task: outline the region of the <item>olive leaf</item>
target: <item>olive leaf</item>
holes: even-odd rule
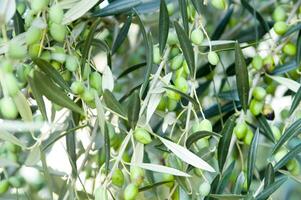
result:
[[[235,183],[235,185],[233,189],[233,193],[236,194],[240,194],[243,188],[243,185],[245,181],[245,177],[243,172],[241,172],[237,177]]]
[[[115,15],[128,12],[136,6],[137,6],[143,2],[140,0],[115,0],[115,1],[111,3],[107,6],[104,8],[97,11],[93,13],[93,16],[104,17],[112,15]]]
[[[129,124],[130,124],[132,129],[134,129],[136,125],[139,118],[140,106],[140,100],[138,92],[134,92],[129,100],[128,113],[128,118]]]
[[[280,84],[285,86],[289,89],[296,93],[300,87],[300,84],[297,82],[291,79],[278,76],[272,76],[268,75],[268,77],[269,77]]]
[[[277,190],[287,179],[287,177],[282,177],[280,178],[273,183],[268,186],[255,197],[256,199],[257,200],[262,200],[267,198]]]
[[[24,24],[24,20],[18,11],[16,9],[16,11],[13,18],[14,25],[14,29],[17,36],[18,35],[24,32],[25,32]]]
[[[42,115],[45,120],[48,120],[48,117],[47,117],[45,104],[43,99],[43,95],[40,91],[37,86],[40,84],[37,81],[36,83],[36,79],[32,79],[30,76],[28,79],[28,82],[32,91],[32,93],[36,101],[40,111]]]
[[[148,163],[137,163],[139,164],[135,164],[135,166],[141,167],[141,168],[165,174],[165,173],[167,174],[171,174],[177,176],[191,177],[192,176],[188,174],[177,169],[175,169],[173,168],[160,165]]]
[[[185,33],[188,35],[189,33],[189,26],[188,22],[189,22],[188,18],[187,7],[187,1],[185,0],[178,0],[178,2],[181,13],[183,26],[184,26]]]
[[[289,115],[291,115],[298,106],[301,100],[301,88],[300,86],[293,99],[293,101],[291,107],[289,111]]]
[[[230,180],[231,175],[235,166],[235,161],[232,161],[232,162],[222,174],[219,181],[216,191],[217,194],[222,194],[225,189],[227,186]]]
[[[301,152],[301,144],[300,144],[298,145],[297,145],[290,150],[289,153],[288,153],[280,160],[275,164],[274,169],[275,170],[277,170],[284,166],[284,165],[296,156]]]
[[[132,15],[129,15],[127,18],[126,22],[124,24],[120,30],[115,40],[114,41],[112,48],[112,55],[115,54],[118,49],[124,41],[126,38],[128,34],[132,21]]]
[[[222,137],[221,135],[213,132],[207,131],[198,131],[194,133],[189,136],[186,141],[186,147],[189,148],[190,148],[191,145],[196,142],[200,139],[205,137],[210,136]]]
[[[165,1],[166,0],[160,0],[160,7],[159,24],[159,33],[160,31],[159,38],[159,46],[161,55],[162,55],[165,48],[168,36],[169,28],[169,17],[167,7]]]
[[[267,166],[266,170],[265,171],[264,185],[264,189],[265,188],[270,185],[274,182],[275,176],[273,165],[270,162]]]
[[[266,119],[263,115],[260,115],[255,118],[258,120],[260,128],[263,130],[262,132],[267,138],[273,142],[275,142],[275,139],[272,131],[271,128],[268,123]]]
[[[253,138],[251,142],[250,148],[248,153],[247,168],[247,187],[249,190],[252,180],[253,173],[255,166],[256,159],[257,153],[258,144],[259,134],[259,129],[257,129]]]
[[[21,116],[24,121],[32,121],[33,118],[31,109],[30,108],[29,103],[28,103],[26,98],[23,94],[22,92],[18,91],[17,96],[16,94],[13,98],[13,100]]]
[[[122,116],[126,116],[126,112],[124,110],[122,106],[114,96],[109,90],[105,90],[103,94],[103,98],[105,103],[109,109],[110,109],[118,114],[120,114]]]

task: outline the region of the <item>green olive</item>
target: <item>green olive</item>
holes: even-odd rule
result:
[[[5,193],[9,190],[9,184],[8,180],[1,180],[0,183],[0,195],[4,194]]]
[[[238,123],[235,127],[233,132],[235,133],[236,137],[240,140],[244,139],[248,131],[248,127],[245,122],[240,122],[242,123]]]
[[[45,60],[46,61],[50,62],[51,58],[51,54],[50,51],[43,51],[41,54],[40,58]]]
[[[4,146],[6,150],[12,152],[12,153],[16,153],[18,150],[19,149],[18,146],[10,142],[5,142]]]
[[[73,55],[67,55],[66,57],[66,61],[65,66],[69,71],[74,72],[77,70],[79,63],[79,62],[77,57]]]
[[[216,8],[221,10],[225,10],[227,8],[227,4],[225,0],[211,0],[211,2],[212,6]]]
[[[29,28],[26,33],[26,44],[29,45],[36,43],[38,43],[40,41],[42,33],[41,29],[37,28],[32,26],[32,27]]]
[[[38,57],[40,49],[40,44],[38,43],[34,44],[29,46],[29,50],[28,53],[31,58],[35,58]]]
[[[86,103],[91,102],[95,101],[94,100],[94,94],[92,89],[85,89],[83,95],[82,93],[82,98]]]
[[[210,143],[209,145],[209,140],[206,138],[203,138],[199,139],[196,143],[196,144],[199,150],[200,149],[205,148],[205,147],[209,147]]]
[[[298,162],[297,161],[294,167],[290,172],[293,176],[297,176],[300,175],[300,166]]]
[[[268,56],[264,58],[263,63],[263,64],[265,68],[268,72],[273,72],[274,68],[275,70],[274,59],[272,55],[268,55]]]
[[[254,69],[258,70],[262,69],[263,65],[263,60],[260,55],[257,55],[253,57],[252,61],[252,65]]]
[[[167,103],[167,107],[168,111],[174,111],[176,109],[178,102],[176,100],[168,98]]]
[[[47,8],[48,4],[49,4],[49,0],[31,0],[31,9],[37,13]]]
[[[199,124],[199,131],[207,131],[212,132],[212,126],[211,122],[207,119],[203,119]]]
[[[170,45],[174,45],[178,43],[179,42],[178,39],[177,34],[173,31],[174,32],[169,32],[167,40],[167,44]]]
[[[166,94],[168,97],[169,98],[177,101],[180,100],[181,97],[180,94],[174,91],[167,89],[166,92]],[[172,85],[168,86],[176,89],[175,86]]]
[[[206,196],[210,193],[211,187],[211,185],[206,181],[204,181],[204,182],[200,184],[199,188],[199,192],[201,196]]]
[[[134,136],[137,141],[143,144],[147,144],[151,143],[152,139],[151,136],[145,129],[141,128],[136,128],[134,132]]]
[[[258,86],[256,87],[255,87],[252,93],[253,96],[256,100],[260,101],[264,100],[265,96],[266,96],[266,92],[264,88]]]
[[[202,42],[204,38],[204,36],[203,32],[199,29],[196,29],[192,31],[191,36],[191,41],[196,45],[200,45]]]
[[[58,24],[61,24],[63,17],[64,13],[62,8],[61,8],[59,4],[56,4],[52,6],[49,11],[49,15],[50,21]]]
[[[211,51],[209,52],[207,58],[208,56],[208,60],[211,65],[217,65],[219,62],[219,57],[217,53],[213,51]]]
[[[168,3],[167,6],[168,15],[171,16],[174,14],[175,10],[175,5],[172,3]]]
[[[25,20],[25,25],[26,27],[30,27],[34,19],[34,14],[35,16],[34,11],[30,10],[29,11],[25,13],[25,17],[24,22]]]
[[[273,28],[276,34],[277,33],[278,35],[282,35],[286,33],[288,29],[288,26],[286,22],[280,21],[275,23]]]
[[[187,63],[185,59],[182,66],[183,70],[184,68],[185,76],[186,76],[190,74],[190,71]]]
[[[54,60],[60,63],[64,63],[66,61],[66,57],[68,56],[66,56],[64,48],[59,46],[54,46],[52,52],[51,51],[51,56],[52,60]]]
[[[15,59],[21,59],[25,58],[27,53],[27,49],[26,46],[22,45],[19,43],[12,41],[10,41],[8,47],[8,51],[7,53],[10,58]]]
[[[255,116],[259,115],[261,113],[264,106],[264,103],[256,100],[254,99],[252,99],[250,105],[250,109],[251,113]]]
[[[52,23],[50,26],[50,34],[53,38],[55,41],[60,42],[64,42],[66,34],[66,27],[63,25],[55,23]]]
[[[95,200],[108,200],[107,190],[102,186],[98,187],[95,191],[94,197],[95,195]]]
[[[246,145],[250,145],[252,141],[254,135],[252,130],[251,130],[249,127],[245,137],[244,138],[244,142]]]
[[[101,77],[100,73],[96,72],[92,72],[90,75],[89,80],[90,86],[96,90],[99,95],[101,95],[102,91],[102,75]]]
[[[19,91],[17,79],[15,77],[12,73],[8,73],[4,74],[4,80],[5,86],[7,91],[10,96],[15,96],[18,92]]]
[[[17,4],[17,10],[20,15],[23,15],[26,9],[26,5],[25,2],[21,1],[22,2],[18,1]]]
[[[61,75],[66,82],[68,82],[72,79],[72,75],[70,71],[66,70],[65,69],[62,73],[61,71]]]
[[[124,183],[124,176],[121,170],[119,169],[115,169],[115,170],[112,176],[112,184],[113,184],[119,187],[122,187]]]
[[[185,78],[181,77],[178,77],[175,81],[175,87],[184,93],[187,93],[189,89],[189,86]]]
[[[271,128],[273,135],[276,141],[278,141],[279,140],[281,136],[281,132],[277,126],[272,125]]]
[[[165,96],[162,96],[159,103],[157,107],[158,110],[165,111],[165,110],[167,106],[168,101],[168,97],[164,95]]]
[[[296,166],[298,163],[299,162],[295,159],[291,159],[293,160],[289,160],[286,165],[286,167],[288,171],[292,171]]]
[[[171,183],[167,183],[166,186],[171,187],[173,186],[174,182],[175,179],[173,175],[164,173],[162,176],[162,181],[167,181],[165,182],[169,181]]]
[[[173,58],[180,54],[181,52],[179,48],[175,46],[176,47],[172,47],[169,55],[170,58]]]
[[[145,174],[144,169],[141,168],[136,166],[132,166],[130,170],[130,176],[131,182],[137,186],[140,186],[143,182]]]
[[[184,56],[181,54],[178,55],[172,59],[170,67],[171,67],[171,69],[175,71],[175,70],[179,69],[182,65],[184,60]]]
[[[153,61],[155,64],[159,64],[161,60],[160,51],[160,50],[158,46],[154,46],[153,49]]]
[[[124,200],[135,200],[137,195],[138,195],[139,189],[138,191],[138,187],[134,184],[130,184],[125,188],[124,193]]]
[[[10,60],[8,59],[2,59],[0,64],[0,68],[3,69],[4,72],[8,73],[12,73],[14,69],[14,68]]]
[[[274,11],[272,16],[273,18],[276,22],[281,21],[285,21],[286,19],[286,12],[283,7],[279,6],[277,6]]]
[[[294,56],[296,55],[297,49],[296,45],[290,42],[286,44],[283,48],[283,52],[288,55],[290,56]]]
[[[84,91],[85,90],[84,85],[81,81],[74,81],[71,85],[71,91],[75,94],[82,94]]]

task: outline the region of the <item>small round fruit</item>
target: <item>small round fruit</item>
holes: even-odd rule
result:
[[[175,87],[184,93],[187,93],[189,88],[189,86],[186,79],[182,77],[178,77],[175,81]]]
[[[280,21],[275,23],[273,28],[275,32],[279,35],[282,35],[286,33],[288,29],[288,26],[286,22]]]
[[[74,81],[71,85],[71,91],[75,94],[82,94],[84,91],[85,90],[84,85],[81,81]]]
[[[297,176],[300,175],[300,166],[298,162],[297,162],[295,166],[290,172],[293,176]]]
[[[51,58],[51,54],[50,51],[43,51],[41,54],[40,58],[46,60],[48,62],[50,62]]]
[[[26,5],[25,2],[19,2],[18,0],[17,4],[17,8],[16,8],[20,15],[23,15],[26,9]]]
[[[174,45],[178,43],[179,42],[178,39],[177,34],[174,32],[169,32],[167,40],[167,44],[170,45]]]
[[[9,57],[13,59],[22,59],[26,57],[27,51],[26,46],[24,46],[19,43],[11,41],[12,42],[9,42],[8,48],[8,52],[7,52]]]
[[[244,143],[247,145],[250,145],[252,141],[254,135],[251,129],[248,129],[247,133],[244,139]]]
[[[199,131],[207,131],[212,132],[212,126],[211,122],[207,119],[203,119],[199,124]]]
[[[262,60],[261,56],[257,55],[253,57],[252,61],[252,65],[254,69],[259,70],[262,68],[263,64],[263,58]]]
[[[169,98],[177,101],[180,100],[181,97],[180,94],[174,91],[167,89],[166,92],[166,94],[168,97]],[[175,88],[176,90],[175,86],[171,85],[170,87]]]
[[[167,3],[167,8],[168,14],[169,16],[173,15],[173,14],[175,11],[175,5],[173,3],[169,3],[168,5]]]
[[[64,63],[66,61],[66,57],[67,57],[65,53],[65,49],[63,47],[59,46],[54,46],[52,52],[51,51],[51,56],[52,60],[56,61],[60,63]]]
[[[166,181],[171,182],[164,185],[167,185],[165,186],[172,187],[174,183],[174,181],[175,179],[173,175],[164,173],[162,176],[162,181],[164,181],[168,182]]]
[[[52,23],[50,26],[50,33],[54,40],[58,42],[64,42],[65,37],[66,33],[66,27],[63,25],[55,23]]]
[[[82,98],[86,103],[89,102],[93,102],[94,98],[94,95],[92,90],[90,89],[85,89],[83,95],[82,93]]]
[[[254,99],[252,99],[250,105],[250,109],[251,113],[255,116],[259,115],[261,113],[264,106],[264,103],[256,100]]]
[[[138,186],[140,186],[142,183],[143,182],[145,173],[143,169],[139,167],[133,166],[132,166],[130,170],[130,178],[132,183]]]
[[[35,58],[38,57],[40,49],[40,44],[38,43],[34,44],[29,46],[29,50],[28,53],[31,58]]]
[[[168,101],[168,97],[166,96],[162,96],[159,103],[157,107],[158,110],[165,111],[165,110],[167,106]]]
[[[158,46],[154,46],[153,49],[153,61],[155,64],[159,64],[161,60],[160,51],[160,50]]]
[[[276,141],[278,141],[279,140],[281,136],[281,132],[278,127],[277,127],[273,125],[272,124],[271,128],[273,135]]]
[[[49,15],[50,21],[58,24],[61,24],[63,17],[64,13],[62,8],[61,8],[59,4],[56,4],[52,6],[49,11]]]
[[[211,185],[206,181],[202,183],[199,187],[199,192],[201,196],[206,196],[210,193],[211,187]]]
[[[255,99],[259,101],[265,100],[264,99],[266,95],[266,92],[264,88],[258,86],[256,87],[255,87],[252,94]]]
[[[66,61],[65,66],[69,71],[74,72],[77,70],[79,62],[76,56],[72,55],[68,55],[66,58]]]
[[[119,187],[122,187],[124,183],[124,176],[121,170],[120,169],[116,169],[113,174],[112,177],[112,184],[113,184]]]
[[[196,45],[200,45],[202,42],[204,38],[204,36],[203,32],[199,29],[196,29],[192,31],[191,36],[191,41]]]
[[[289,43],[286,44],[283,48],[283,52],[286,54],[290,56],[292,56],[296,55],[297,49],[297,48],[295,44],[289,42]]]
[[[5,72],[8,73],[12,73],[14,69],[14,68],[10,60],[8,59],[2,59],[0,64],[0,68]]]
[[[221,10],[225,10],[227,8],[227,4],[225,0],[212,0],[211,2],[212,6],[216,8]]]
[[[100,73],[96,72],[92,72],[90,75],[89,80],[90,86],[95,89],[98,92],[99,96],[102,92],[102,75],[101,77]]]
[[[268,55],[268,56],[264,58],[263,63],[263,64],[265,68],[268,72],[273,72],[274,68],[275,70],[274,60],[272,55]]]
[[[15,77],[12,73],[6,73],[4,76],[4,80],[5,86],[7,91],[10,96],[15,96],[18,92],[19,91],[17,79]]]
[[[178,69],[182,66],[184,59],[183,55],[181,54],[178,55],[172,59],[171,64],[171,66],[170,66],[173,71],[174,69],[174,71]]]
[[[136,128],[134,132],[134,136],[137,141],[143,144],[147,144],[151,143],[152,139],[150,135],[145,129],[141,128]]]
[[[98,187],[95,191],[95,195],[94,193],[95,199],[96,200],[108,200],[108,197],[106,189],[102,186]]]
[[[168,111],[174,111],[176,109],[178,102],[176,100],[168,98],[167,103],[167,107]]]
[[[36,13],[37,13],[47,8],[49,1],[50,0],[31,0],[31,9]]]
[[[292,171],[296,166],[298,163],[296,162],[299,162],[295,159],[291,159],[293,160],[289,160],[286,165],[286,167],[288,171]]]
[[[0,183],[0,195],[6,193],[7,192],[9,188],[9,184],[8,180],[1,180]]]
[[[217,65],[219,62],[219,57],[217,53],[213,51],[211,51],[209,52],[207,58],[208,56],[208,60],[211,65]]]
[[[206,138],[203,138],[199,139],[196,143],[196,144],[199,150],[200,149],[205,148],[205,147],[209,147],[210,143],[209,145],[209,140]]]
[[[0,104],[0,109],[2,116],[6,119],[16,119],[16,118],[18,115],[18,111],[16,106],[12,99],[9,97],[3,97],[5,98],[1,99]]]
[[[273,18],[276,22],[281,21],[285,21],[286,19],[286,12],[283,7],[279,6],[277,6],[274,11],[272,16]]]
[[[135,200],[136,196],[137,196],[139,191],[138,192],[138,187],[134,184],[130,184],[125,188],[124,193],[124,200]]]
[[[32,27],[29,28],[26,33],[26,44],[29,45],[39,42],[39,41],[41,38],[42,33],[41,29],[37,28],[32,26]]]
[[[235,126],[234,131],[235,134],[238,139],[241,140],[244,138],[245,138],[246,135],[248,131],[248,127],[245,122],[240,122],[242,123],[239,123]]]

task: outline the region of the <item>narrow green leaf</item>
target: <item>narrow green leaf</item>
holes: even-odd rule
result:
[[[260,115],[255,118],[258,120],[259,126],[263,131],[262,130],[263,135],[273,142],[275,142],[275,141],[272,130],[271,129],[266,119],[263,115]]]
[[[35,58],[34,60],[33,58],[33,62],[48,76],[62,88],[67,91],[70,91],[70,89],[68,85],[57,70],[55,70],[53,66],[48,62],[44,60],[39,58]]]
[[[301,23],[298,23],[294,25],[289,28],[288,31],[281,37],[285,38],[290,35],[297,31],[299,31],[301,28]]]
[[[217,194],[223,194],[224,191],[228,184],[232,173],[235,166],[235,159],[227,168],[224,172],[223,172],[221,177],[217,188],[216,191]]]
[[[226,160],[227,158],[228,153],[233,131],[234,128],[236,123],[235,122],[236,117],[233,114],[226,122],[222,131],[221,132],[222,137],[219,142],[218,145],[218,162],[220,171],[222,171]]]
[[[24,23],[24,21],[22,17],[18,11],[16,10],[15,14],[14,15],[13,19],[15,34],[18,35],[24,32],[25,32]]]
[[[48,119],[46,112],[46,109],[42,95],[43,95],[37,87],[38,87],[39,83],[34,80],[36,79],[32,79],[30,76],[28,79],[28,82],[30,86],[31,90],[35,100],[36,100],[37,104],[42,115],[45,120],[49,120]]]
[[[106,128],[104,134],[104,140],[105,156],[105,167],[106,175],[109,171],[110,164],[109,166],[110,160],[110,138],[109,133],[108,124],[105,125]]]
[[[280,84],[285,86],[292,91],[296,93],[300,87],[300,83],[297,82],[291,79],[278,76],[274,76],[266,75],[269,77]]]
[[[188,24],[189,22],[187,10],[187,1],[185,0],[178,0],[179,8],[181,12],[183,26],[184,26],[185,33],[188,35],[189,33],[189,24]]]
[[[283,177],[277,180],[273,183],[268,186],[254,198],[257,200],[263,200],[267,198],[277,190],[287,179],[286,177]]]
[[[257,153],[258,142],[259,136],[259,129],[257,129],[253,138],[251,142],[251,143],[248,154],[247,165],[247,187],[249,190],[251,183],[255,166],[256,159]]]
[[[244,112],[246,112],[248,107],[249,89],[249,82],[248,71],[246,63],[241,49],[238,42],[235,45],[235,62],[236,80],[237,90],[238,92],[240,101]]]
[[[40,152],[41,154],[40,147],[37,145],[35,145],[30,151],[28,155],[27,156],[25,163],[26,166],[33,166],[37,164],[40,160]]]
[[[291,71],[297,69],[299,66],[296,61],[297,60],[291,60],[293,61],[289,61],[288,63],[285,63],[281,65],[276,66],[274,71],[270,74],[275,75],[281,75]]]
[[[197,132],[196,132],[192,134],[187,138],[186,143],[186,147],[189,148],[190,148],[192,144],[196,142],[200,139],[205,137],[210,136],[222,137],[221,135],[213,132],[207,131],[199,131]]]
[[[72,169],[72,173],[73,177],[76,177],[77,175],[77,167],[76,163],[77,159],[76,148],[76,141],[75,132],[70,133],[72,134],[67,134],[66,137],[66,147],[70,162],[71,162]]]
[[[24,121],[32,121],[33,118],[31,109],[30,108],[29,104],[26,98],[21,91],[18,91],[17,96],[16,94],[13,98],[13,100],[21,116]]]
[[[165,1],[166,0],[161,0],[160,5],[159,25],[159,46],[161,55],[162,55],[165,48],[168,36],[169,28],[169,17],[167,7]]]
[[[119,48],[127,37],[128,33],[129,30],[132,22],[132,15],[129,15],[127,18],[127,19],[122,27],[119,32],[115,40],[114,41],[112,48],[112,55],[116,53]]]
[[[300,86],[293,99],[293,101],[291,107],[289,111],[289,115],[291,115],[298,106],[301,100],[301,88]]]
[[[174,22],[174,24],[176,31],[180,44],[180,46],[183,52],[184,56],[189,68],[191,73],[194,74],[195,74],[195,64],[194,53],[192,45],[187,33],[184,30],[179,24],[178,22]]]
[[[231,5],[224,16],[223,17],[216,27],[216,28],[213,33],[211,37],[212,40],[218,40],[221,36],[225,30],[227,26],[230,21],[234,9],[232,5]]]
[[[298,65],[298,67],[301,63],[301,29],[298,34],[297,43],[297,49],[296,62]]]
[[[143,2],[140,0],[123,0],[121,1],[115,1],[111,3],[107,6],[104,8],[93,13],[93,16],[106,17],[106,16],[115,15],[128,12],[129,11],[136,6],[137,6]]]
[[[157,182],[150,185],[144,186],[139,188],[139,192],[141,192],[152,189],[165,184],[170,183],[172,182],[170,181],[160,181],[162,182]]]
[[[177,89],[172,87],[164,87],[164,88],[175,92],[179,94],[184,98],[191,102],[195,107],[196,108],[198,108],[198,104],[197,101],[188,95]]]
[[[270,162],[267,166],[267,167],[265,171],[264,185],[264,189],[265,188],[270,185],[275,181],[275,177],[273,165]]]
[[[275,170],[277,170],[284,166],[286,163],[298,155],[301,151],[301,144],[300,144],[296,146],[289,151],[289,153],[288,153],[279,161],[275,164],[274,169]]]
[[[274,147],[272,151],[272,153],[274,153],[288,141],[296,135],[300,133],[301,125],[301,119],[296,120],[293,124],[288,127],[282,135],[279,140]]]
[[[236,200],[236,199],[238,200],[245,199],[246,195],[230,194],[210,194],[209,196],[215,199],[224,200]]]
[[[114,96],[109,90],[105,90],[103,94],[103,98],[105,103],[108,107],[108,108],[117,113],[121,115],[122,116],[126,116],[125,112],[123,108],[116,98]]]
[[[26,149],[26,145],[16,137],[12,134],[6,131],[2,130],[0,130],[0,139],[11,143],[16,145],[22,148],[22,149]]]
[[[130,73],[143,67],[146,66],[146,62],[142,62],[144,63],[140,63],[132,66],[126,69],[122,72],[121,71],[120,75],[116,78],[119,79],[124,76]]]
[[[253,8],[248,2],[249,1],[243,0],[241,0],[241,2],[243,6],[243,7],[247,9],[251,15],[256,15],[253,17],[255,17],[262,27],[265,32],[269,32],[269,26],[260,13]]]
[[[160,173],[167,174],[171,174],[177,176],[190,177],[192,176],[188,174],[177,169],[160,165],[148,163],[139,163],[134,166],[136,166],[140,167],[144,169],[149,170]]]
[[[234,188],[233,189],[233,193],[236,194],[240,194],[243,188],[243,185],[245,181],[244,173],[242,172],[241,172],[236,179]]]
[[[201,14],[201,2],[198,0],[191,0],[193,6],[198,13],[200,16]]]
[[[135,129],[135,127],[139,118],[140,105],[140,101],[139,94],[138,92],[134,92],[132,95],[132,96],[129,101],[128,112],[128,120],[130,125],[132,129]]]
[[[54,84],[47,76],[40,72],[36,71],[34,71],[34,83],[35,83],[40,94],[44,95],[45,96],[51,101],[63,107],[65,107],[80,114],[84,114],[84,113],[81,108],[70,99],[63,90]]]

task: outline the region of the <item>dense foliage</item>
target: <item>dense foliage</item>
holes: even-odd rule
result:
[[[182,199],[300,199],[301,110],[299,105],[301,98],[300,75],[301,53],[301,0],[295,0],[116,0],[0,0],[0,143],[0,199],[126,199]]]

